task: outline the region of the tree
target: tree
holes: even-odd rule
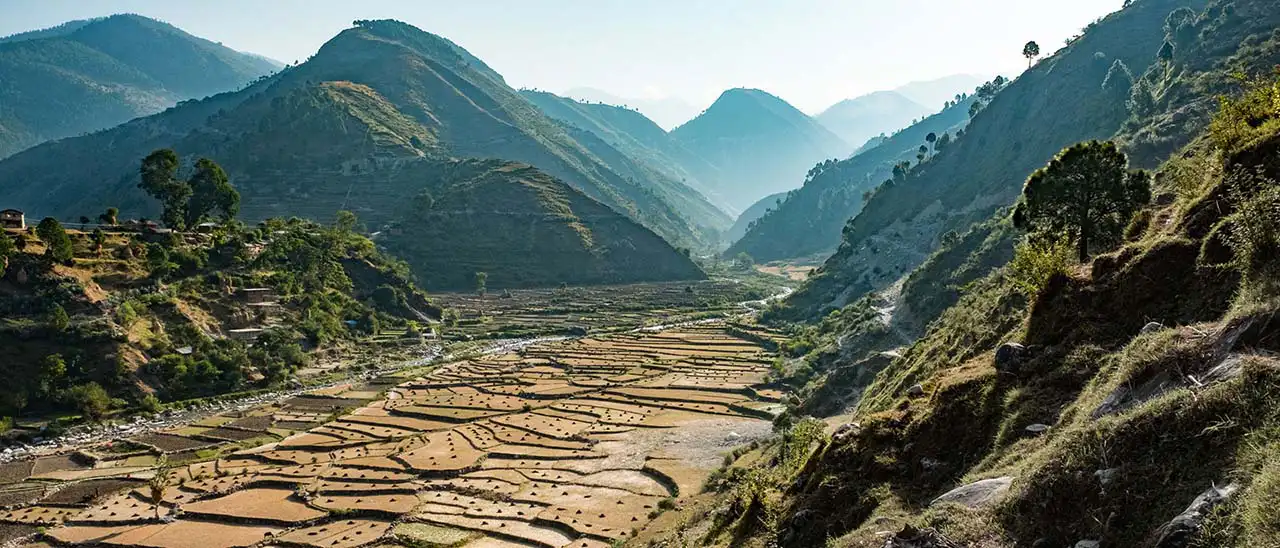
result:
[[[224,170],[215,162],[206,158],[200,158],[195,165],[196,171],[187,184],[191,191],[185,214],[185,226],[195,226],[216,213],[216,218],[223,223],[232,219],[239,213],[240,195],[230,183]]]
[[[1090,247],[1116,239],[1137,209],[1150,200],[1150,182],[1146,171],[1128,171],[1127,159],[1111,141],[1101,142],[1095,140],[1076,144],[1061,151],[1049,164],[1033,173],[1025,183],[1022,195],[1014,211],[1013,222],[1018,228],[1031,232],[1039,239],[1071,238],[1076,241],[1079,262],[1087,261]]]
[[[949,133],[945,132],[937,139],[935,146],[935,151],[941,151],[946,149],[951,143],[952,139]]]
[[[734,261],[736,267],[745,270],[752,268],[755,263],[752,256],[745,252],[741,252],[736,255]]]
[[[86,216],[80,216],[79,218],[79,222],[82,226],[82,228],[86,225],[90,223],[91,220]]]
[[[334,226],[337,231],[344,233],[350,233],[355,229],[358,220],[355,214],[350,211],[345,210],[341,210],[336,213]]]
[[[118,221],[118,209],[114,207],[109,207],[104,213],[99,215],[98,220],[100,224],[109,225],[115,225]]]
[[[100,422],[106,415],[110,407],[110,397],[102,386],[94,382],[75,386],[69,390],[68,395],[70,400],[84,417],[95,422]]]
[[[1174,54],[1174,46],[1172,42],[1166,41],[1159,50],[1157,56],[1160,61],[1167,63],[1172,61]]]
[[[170,469],[166,461],[162,461],[157,468],[152,478],[148,481],[149,493],[157,521],[160,519],[160,507],[167,489],[170,478]]]
[[[58,262],[65,263],[73,259],[73,248],[72,243],[61,224],[55,219],[51,217],[46,217],[36,226],[36,233],[39,238],[47,247],[45,255]]]
[[[177,154],[172,149],[160,149],[153,152],[143,159],[140,169],[140,182],[138,186],[149,195],[160,201],[163,207],[162,220],[168,226],[179,229],[184,227],[183,223],[186,217],[186,206],[192,194],[192,189],[187,183],[176,178],[179,162]]]
[[[1028,69],[1032,66],[1034,59],[1040,55],[1040,46],[1034,41],[1029,41],[1024,46],[1022,53],[1024,57],[1028,58]]]
[[[100,252],[105,244],[106,240],[106,233],[100,228],[96,228],[91,234],[91,239],[94,245],[95,252]]]
[[[475,273],[476,294],[483,296],[487,290],[487,280],[488,274],[485,272],[478,272]]]
[[[50,310],[47,319],[48,323],[57,331],[66,331],[70,325],[70,320],[69,316],[63,307],[58,304],[54,304]]]
[[[60,354],[51,354],[42,359],[38,382],[40,394],[46,397],[51,397],[55,395],[61,387],[66,378],[67,368],[65,361]]]
[[[929,144],[930,150],[930,154],[934,150],[938,137],[936,133],[931,132],[926,135],[925,140]]]

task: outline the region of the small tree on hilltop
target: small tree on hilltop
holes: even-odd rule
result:
[[[1069,238],[1075,240],[1079,262],[1086,262],[1090,246],[1115,240],[1136,210],[1150,200],[1150,183],[1146,171],[1128,171],[1126,158],[1112,142],[1100,142],[1095,140],[1076,144],[1061,151],[1049,164],[1033,173],[1025,183],[1022,195],[1014,211],[1013,222],[1018,228],[1031,232],[1038,238]]]
[[[487,293],[487,281],[488,273],[479,271],[475,273],[476,294],[483,296]]]
[[[937,133],[931,132],[926,135],[925,139],[929,146],[931,154],[935,148],[935,144],[938,139]]]
[[[179,159],[176,153],[170,149],[161,149],[153,152],[143,159],[140,169],[140,182],[138,186],[148,194],[162,203],[163,211],[161,219],[167,226],[181,229],[186,216],[186,207],[192,193],[191,186],[177,178]]]
[[[179,158],[173,150],[161,149],[153,152],[142,161],[140,172],[141,180],[138,186],[163,204],[162,221],[171,228],[180,229],[197,224],[212,214],[224,222],[234,218],[239,211],[240,195],[231,184],[224,170],[215,162],[204,157],[196,161],[194,174],[187,182],[178,178]]]
[[[196,172],[187,183],[192,192],[186,208],[185,225],[190,226],[197,225],[210,215],[222,222],[230,221],[239,213],[240,195],[230,183],[225,171],[215,162],[206,158],[201,158],[196,163]]]
[[[1034,59],[1040,55],[1040,46],[1034,41],[1029,41],[1024,46],[1022,53],[1024,57],[1028,58],[1028,69],[1032,66]]]
[[[36,235],[47,247],[45,255],[61,263],[66,263],[73,259],[73,247],[70,239],[62,225],[55,219],[51,217],[46,217],[36,226]]]
[[[116,207],[109,207],[104,213],[99,215],[98,219],[100,224],[109,225],[113,225],[117,224],[119,211]]]

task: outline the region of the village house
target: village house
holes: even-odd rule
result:
[[[250,305],[265,305],[274,304],[277,300],[274,290],[270,288],[246,288],[240,290],[240,294],[246,303]]]
[[[5,209],[0,211],[0,228],[7,229],[16,229],[21,230],[26,228],[25,221],[25,216],[23,211],[15,209]]]

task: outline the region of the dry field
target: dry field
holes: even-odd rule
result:
[[[262,546],[334,547],[338,548],[416,546],[603,548],[629,538],[676,500],[694,494],[732,448],[768,434],[779,393],[763,384],[774,356],[754,341],[731,334],[736,331],[718,322],[655,332],[619,334],[537,344],[511,354],[486,356],[443,366],[421,376],[407,376],[295,398],[276,405],[211,418],[169,432],[136,436],[125,445],[5,467],[0,476],[0,493],[11,494],[0,511],[0,542],[159,548]],[[168,481],[157,509],[146,481],[155,475],[157,462],[165,462]]]

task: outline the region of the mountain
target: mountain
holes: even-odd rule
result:
[[[589,212],[609,226],[608,215],[626,215],[674,242],[692,242],[703,235],[661,198],[657,183],[637,177],[622,176],[509,87],[487,65],[449,41],[397,21],[362,21],[328,41],[311,59],[241,91],[192,102],[91,135],[48,143],[0,161],[0,190],[10,206],[27,209],[36,216],[76,217],[118,205],[124,215],[156,215],[158,205],[136,189],[138,161],[152,150],[168,146],[188,160],[203,156],[221,163],[242,195],[241,218],[251,221],[284,215],[327,220],[339,209],[353,210],[370,226],[382,226],[421,213],[423,200],[469,181],[463,171],[449,168],[457,157],[503,158],[534,165],[549,176],[541,186],[569,185],[555,192],[569,197],[578,191],[609,207]],[[470,239],[504,239],[514,247],[545,237],[535,220],[568,218],[576,213],[548,200],[511,209],[511,214],[530,221],[519,231],[449,234],[448,245],[467,246]],[[691,276],[702,276],[688,259],[664,241],[643,240]],[[494,177],[508,177],[508,184],[526,186],[524,172],[494,170]],[[612,154],[619,165],[631,160],[599,141],[593,148]],[[614,249],[604,234],[590,249]],[[546,264],[513,265],[509,268],[538,269]],[[590,209],[567,197],[574,210]],[[425,264],[421,258],[402,257],[414,264]]]
[[[1149,0],[1131,5],[1098,21],[1063,49],[1042,60],[1003,89],[973,117],[963,136],[922,166],[913,167],[902,179],[878,188],[858,213],[842,228],[843,236],[836,254],[791,298],[798,314],[806,316],[846,305],[869,291],[890,285],[927,258],[943,234],[962,231],[1015,201],[1027,176],[1065,147],[1084,140],[1105,139],[1117,135],[1129,117],[1131,74],[1142,74],[1154,66],[1153,81],[1172,76],[1154,56],[1166,41],[1165,17],[1177,7],[1203,8],[1203,0]],[[1172,127],[1179,127],[1184,137],[1196,126],[1190,124],[1194,110],[1175,106],[1168,110]],[[1152,166],[1157,157],[1137,153],[1130,159],[1137,166]],[[1224,89],[1231,85],[1219,81],[1202,83],[1197,89]],[[1212,62],[1227,62],[1220,50],[1211,56]]]
[[[833,105],[815,117],[822,125],[850,144],[862,144],[882,133],[891,132],[910,125],[912,121],[930,114],[935,111],[913,101],[900,93],[892,91],[879,91],[852,99],[847,99]]]
[[[674,128],[690,120],[697,115],[699,111],[697,107],[678,97],[669,97],[658,99],[623,98],[598,89],[583,87],[579,87],[567,91],[562,95],[582,102],[591,103],[598,103],[633,108],[643,113],[650,119],[666,130]]]
[[[740,214],[726,235],[728,242],[735,242],[746,234],[751,225],[766,214],[770,209],[779,207],[780,203],[787,198],[788,192],[781,192],[764,197],[749,207]]]
[[[702,115],[671,131],[672,137],[692,151],[720,168],[723,182],[716,190],[738,208],[746,208],[764,196],[792,188],[795,179],[822,160],[847,154],[853,148],[814,120],[781,99],[761,90],[737,88],[725,91]]]
[[[488,286],[500,288],[701,279],[706,277],[686,256],[676,252],[656,234],[532,167],[521,164],[492,160],[451,163],[425,171],[417,178],[429,182],[420,195],[399,216],[379,242],[396,255],[406,259],[426,288],[466,290],[474,287],[475,272],[488,272]],[[464,242],[458,242],[459,235],[467,235]]]
[[[136,15],[125,14],[90,20],[72,21],[56,27],[0,38],[0,70],[6,85],[0,85],[0,159],[42,142],[112,127],[139,116],[151,115],[186,99],[203,97],[236,89],[280,68],[280,64],[255,55],[238,52],[187,33],[171,25]]]
[[[919,104],[926,106],[931,110],[939,108],[947,101],[954,101],[957,94],[971,90],[989,79],[970,74],[957,74],[931,80],[911,82],[892,90]]]
[[[567,125],[567,131],[573,134],[584,130],[631,158],[640,161],[647,170],[655,172],[652,179],[682,183],[668,185],[664,197],[691,218],[720,231],[726,230],[733,221],[724,211],[708,202],[708,198],[719,205],[726,201],[714,195],[714,185],[706,183],[720,180],[719,169],[671,138],[669,134],[638,111],[622,107],[598,103],[586,103],[540,91],[522,90],[520,94],[539,108],[548,116]],[[580,143],[590,140],[579,138]]]
[[[866,194],[886,179],[893,176],[893,166],[904,161],[917,162],[918,148],[926,143],[926,136],[932,132],[942,140],[934,147],[940,155],[961,132],[969,120],[968,109],[974,98],[968,98],[905,129],[884,138],[869,141],[870,147],[847,159],[823,165],[808,175],[800,187],[788,193],[782,204],[758,220],[756,224],[730,246],[729,255],[745,252],[762,261],[767,261],[829,253],[839,245],[846,221],[858,213],[863,206]]]

